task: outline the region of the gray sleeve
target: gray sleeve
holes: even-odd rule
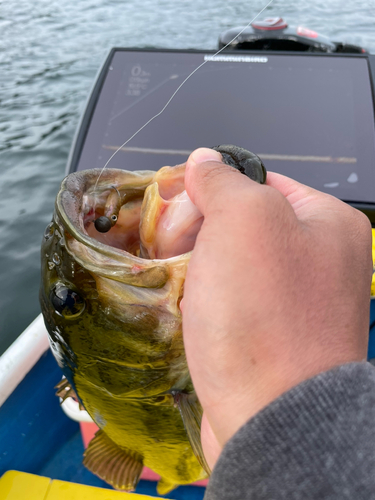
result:
[[[375,499],[375,368],[367,362],[347,364],[321,374],[298,385],[273,402],[244,425],[226,445],[211,476],[204,500],[370,500]]]

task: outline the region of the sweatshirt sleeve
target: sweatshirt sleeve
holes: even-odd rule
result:
[[[271,403],[243,426],[226,445],[215,467],[203,500],[375,500],[375,368],[367,362],[347,364],[323,373],[298,385]]]

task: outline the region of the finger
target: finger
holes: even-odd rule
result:
[[[229,196],[239,196],[244,189],[248,190],[251,186],[258,186],[258,184],[248,178],[235,169],[223,163],[221,154],[213,150],[206,148],[199,148],[191,154],[186,164],[185,185],[189,197],[202,213],[205,217],[213,209],[223,206],[223,200]]]
[[[337,205],[338,201],[336,198],[326,193],[321,192],[283,175],[273,172],[267,172],[267,184],[268,186],[277,190],[283,195],[290,204],[299,220],[303,220],[318,216],[326,212],[329,207],[333,204]]]
[[[295,180],[281,174],[273,172],[267,172],[267,179],[266,184],[271,187],[277,189],[292,205],[292,201],[299,199],[304,198],[310,195],[317,194],[323,194],[318,191],[310,187],[300,183]]]

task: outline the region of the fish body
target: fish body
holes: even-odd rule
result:
[[[165,167],[158,171],[129,172],[107,169],[99,176],[99,169],[70,174],[64,181],[57,196],[53,218],[45,232],[42,247],[42,279],[40,299],[52,351],[67,380],[60,389],[60,396],[74,393],[100,429],[86,451],[84,465],[118,489],[133,490],[138,482],[143,466],[149,467],[161,476],[158,486],[159,493],[166,493],[178,485],[191,483],[206,477],[209,472],[200,444],[200,424],[202,411],[190,378],[183,345],[180,304],[188,264],[195,239],[203,218],[184,192],[184,177],[185,166]]]

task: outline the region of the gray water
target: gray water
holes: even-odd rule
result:
[[[216,49],[218,35],[226,29],[247,24],[267,2],[238,0],[232,3],[222,0],[122,0],[58,0],[7,0],[0,3],[0,281],[0,353],[5,350],[39,312],[38,296],[39,278],[39,252],[42,234],[51,217],[55,196],[64,174],[66,162],[75,130],[97,72],[111,46]],[[276,0],[261,17],[282,15],[291,25],[303,25],[337,40],[360,45],[375,53],[375,2],[355,0],[345,3],[341,0],[330,0],[317,2]]]

